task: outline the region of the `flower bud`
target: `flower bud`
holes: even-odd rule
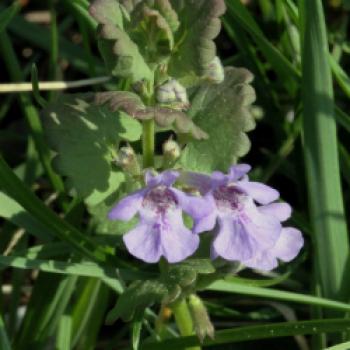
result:
[[[208,335],[212,340],[214,337],[215,332],[214,327],[210,320],[208,313],[205,306],[200,298],[194,294],[189,295],[189,306],[192,319],[195,331],[200,341],[203,342],[204,338]]]
[[[164,157],[165,157],[170,160],[173,161],[179,158],[180,156],[181,151],[180,147],[177,142],[171,139],[168,139],[163,145],[163,151]]]
[[[178,106],[182,109],[183,108],[188,108],[189,104],[186,88],[182,86],[179,82],[174,79],[171,79],[166,82],[157,88],[156,94],[156,98],[159,103],[164,104],[169,104],[173,105]]]
[[[205,80],[206,79],[210,82],[215,84],[219,84],[223,82],[224,80],[224,68],[218,56],[216,56],[208,66],[205,71],[204,76]]]
[[[180,157],[181,151],[180,147],[177,142],[171,139],[168,139],[163,145],[163,168],[170,168],[173,166],[175,161]]]
[[[117,160],[117,164],[127,172],[133,175],[139,175],[140,173],[140,166],[133,148],[129,145],[120,148],[118,153]]]

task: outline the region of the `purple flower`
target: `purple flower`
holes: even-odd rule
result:
[[[290,261],[298,254],[303,244],[303,239],[300,231],[294,228],[282,228],[281,222],[290,217],[291,207],[285,203],[272,203],[280,197],[278,191],[261,183],[249,181],[246,175],[252,167],[242,164],[231,167],[228,175],[216,171],[210,176],[194,173],[185,173],[181,178],[189,184],[198,188],[212,209],[209,215],[197,219],[194,226],[194,233],[215,230],[215,237],[212,244],[212,258],[219,256],[227,260],[239,261],[246,266],[262,270],[271,270],[277,266],[277,259],[284,261]],[[256,203],[261,204],[259,207]]]
[[[110,220],[121,220],[128,221],[138,213],[140,219],[138,225],[122,237],[129,252],[136,257],[146,262],[153,263],[158,261],[162,255],[171,263],[182,261],[195,252],[199,244],[199,237],[186,227],[183,222],[182,215],[183,211],[197,220],[208,214],[210,209],[202,198],[188,195],[172,186],[180,174],[174,171],[166,171],[156,176],[152,176],[151,172],[147,172],[145,176],[146,187],[131,194],[123,199],[110,211],[109,216]]]

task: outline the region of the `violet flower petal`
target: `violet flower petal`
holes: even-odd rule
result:
[[[304,240],[301,233],[297,228],[287,227],[282,229],[281,235],[276,244],[271,250],[271,254],[275,255],[277,258],[285,262],[288,262],[294,259],[298,254],[304,244]]]
[[[245,203],[244,209],[240,216],[240,220],[245,230],[246,234],[250,236],[256,240],[259,245],[259,250],[267,249],[273,247],[277,241],[280,235],[282,227],[278,219],[270,215],[265,215],[261,213],[252,201]]]
[[[171,188],[172,193],[174,194],[178,202],[178,204],[182,209],[185,212],[189,215],[195,220],[199,219],[210,214],[215,208],[215,204],[211,196],[208,198],[204,197],[199,197],[187,194],[181,191],[174,188]]]
[[[285,221],[290,218],[292,211],[292,209],[290,205],[286,203],[270,203],[272,204],[265,205],[258,208],[259,211],[263,214],[267,215],[271,215],[278,219],[278,220],[282,222]]]
[[[250,237],[247,233],[244,227],[239,220],[235,220],[231,218],[219,218],[219,229],[217,234],[213,241],[213,246],[217,254],[227,260],[236,260],[240,261],[250,259],[254,254],[256,248],[255,243]]]
[[[121,200],[112,208],[107,217],[111,220],[117,220],[128,221],[132,219],[140,209],[142,204],[143,197],[145,193],[145,189],[141,189],[132,193]]]
[[[278,259],[279,259],[285,262],[288,262],[294,259],[298,254],[304,243],[304,241],[301,232],[294,228],[288,227],[282,229],[281,234],[279,238],[274,247],[266,250],[257,252],[252,258],[242,263],[248,267],[264,271],[270,271],[274,269],[278,266]]]
[[[202,195],[204,195],[212,189],[212,181],[210,176],[205,174],[183,171],[180,176],[178,180],[192,187],[197,188]]]
[[[150,171],[145,172],[145,181],[147,186],[150,187],[154,187],[159,185],[170,186],[174,183],[179,176],[179,172],[170,170],[168,170],[161,173],[162,174],[155,175]]]
[[[199,239],[198,235],[194,234],[188,229],[184,226],[180,209],[168,214],[167,217],[168,223],[161,228],[161,233],[160,237],[162,250],[162,253],[169,263],[175,263],[184,260],[191,255],[196,251],[199,245]]]
[[[239,181],[236,185],[237,187],[245,192],[257,202],[261,204],[268,204],[278,199],[280,195],[278,191],[268,186],[261,183],[248,181]]]
[[[193,232],[196,234],[203,232],[205,232],[210,231],[214,229],[216,223],[217,215],[216,211],[213,211],[213,212],[206,216],[199,219],[194,222]]]
[[[132,230],[123,236],[123,240],[129,252],[136,257],[148,263],[153,263],[158,262],[160,258],[162,253],[160,239],[161,231],[152,225],[141,223]]]
[[[236,181],[243,177],[245,175],[251,170],[251,166],[247,164],[238,164],[230,167],[229,172],[229,177],[231,181]]]
[[[255,269],[262,271],[270,271],[278,267],[278,261],[274,255],[268,254],[265,252],[261,252],[258,254],[256,254],[253,258],[243,262],[245,266],[250,268]]]

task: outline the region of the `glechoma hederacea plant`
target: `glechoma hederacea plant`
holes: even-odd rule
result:
[[[255,94],[251,84],[253,75],[244,68],[223,67],[217,55],[214,40],[220,32],[220,17],[225,11],[225,0],[95,0],[90,7],[90,14],[98,23],[99,48],[109,73],[118,79],[119,91],[65,95],[45,110],[45,131],[52,147],[57,153],[54,163],[58,171],[67,177],[69,186],[84,199],[98,231],[117,237],[116,254],[130,262],[130,257],[125,250],[138,259],[148,263],[159,263],[159,270],[152,279],[134,281],[127,287],[108,317],[110,323],[119,317],[128,321],[155,302],[171,308],[177,317],[189,300],[195,330],[201,338],[214,335],[207,315],[205,324],[199,323],[196,311],[206,315],[205,307],[195,293],[209,283],[247,267],[257,270],[269,271],[277,267],[279,261],[288,262],[296,257],[303,245],[301,231],[291,227],[283,227],[281,223],[291,216],[291,206],[279,201],[279,192],[266,185],[248,179],[249,165],[236,163],[251,147],[246,133],[256,126],[251,112]],[[142,263],[132,260],[139,269],[148,268]]]

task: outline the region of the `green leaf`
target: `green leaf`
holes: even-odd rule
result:
[[[132,20],[129,27],[134,42],[138,43],[143,56],[146,57],[148,62],[160,62],[170,54],[174,46],[174,38],[172,30],[168,22],[158,10],[149,6],[145,3],[142,3],[142,5],[137,7],[137,10],[132,13]],[[144,43],[144,45],[140,44]]]
[[[4,30],[5,30],[7,26],[14,16],[19,12],[20,8],[20,3],[16,1],[10,6],[0,11],[0,33]]]
[[[350,342],[346,342],[342,343],[329,347],[328,347],[324,350],[349,350],[350,348]]]
[[[64,95],[56,102],[50,105],[44,112],[44,125],[47,138],[52,147],[58,154],[54,161],[57,170],[62,174],[67,176],[69,187],[73,187],[82,198],[90,205],[95,205],[99,203],[112,193],[117,190],[125,178],[124,174],[113,165],[113,161],[116,151],[121,140],[135,141],[140,138],[142,130],[141,125],[135,120],[123,113],[113,113],[107,107],[94,105],[94,95],[86,94]]]
[[[95,261],[104,262],[108,262],[115,265],[117,263],[118,259],[110,253],[110,251],[105,248],[98,245],[85,234],[84,234],[66,221],[61,218],[51,210],[28,189],[17,177],[8,165],[0,155],[0,189],[4,190],[34,218],[47,227],[54,235],[54,236],[67,243],[77,252]]]
[[[288,90],[295,90],[296,84],[300,77],[300,72],[293,65],[265,36],[246,7],[238,0],[227,1],[227,5],[228,9],[227,14],[232,18],[231,20],[237,23],[248,33],[249,33],[265,57],[269,62],[271,66],[276,72],[282,82],[286,85]]]
[[[107,218],[109,212],[113,206],[120,198],[120,193],[118,192],[113,194],[107,198],[102,202],[96,205],[88,207],[88,211],[92,216],[92,223],[95,227],[94,228],[95,232],[99,234],[109,235],[112,239],[125,233],[133,228],[137,222],[137,217],[127,222],[117,220],[113,221]],[[117,237],[118,241],[120,239]]]
[[[4,194],[5,193],[0,192],[0,217],[2,217],[9,220],[16,225],[25,229],[30,233],[45,241],[49,238],[47,234],[49,231],[50,237],[52,234],[40,221],[36,219],[31,215],[22,207],[11,198]]]
[[[112,24],[122,29],[123,29],[123,12],[121,7],[117,0],[95,0],[91,5],[89,9],[90,15],[100,24]]]
[[[221,170],[226,171],[229,166],[236,162],[238,158],[246,154],[250,147],[250,142],[245,132],[255,128],[255,123],[250,111],[250,106],[255,99],[255,93],[250,83],[254,77],[247,69],[230,67],[225,69],[225,81],[218,85],[208,85],[200,88],[194,97],[192,103],[192,107],[189,113],[193,118],[194,122],[202,129],[209,134],[209,139],[205,141],[190,143],[185,149],[181,158],[181,164],[185,169],[206,172],[210,172],[214,170]]]
[[[142,309],[142,311],[136,314],[132,324],[132,348],[133,350],[137,350],[139,349],[141,333],[143,320],[144,320],[144,312]]]
[[[98,45],[108,70],[116,77],[130,78],[132,82],[144,80],[151,80],[154,75],[142,56],[137,45],[123,29],[122,19],[123,13],[119,3],[115,0],[95,0],[90,8],[90,13],[99,24],[98,31],[99,38]]]
[[[304,139],[304,154],[309,198],[310,214],[315,243],[315,263],[319,272],[322,295],[340,300],[347,298],[349,291],[349,285],[346,278],[349,253],[349,242],[346,219],[345,215],[338,157],[336,124],[334,106],[333,85],[330,66],[328,58],[329,54],[325,17],[321,0],[301,0],[299,5],[302,21],[303,55],[302,96],[304,111],[303,115]]]
[[[64,277],[44,274],[39,274],[33,289],[33,293],[27,306],[25,316],[22,322],[19,334],[16,334],[14,348],[19,350],[32,349],[43,349],[43,345],[52,337],[75,289],[77,278],[74,276],[66,276]]]
[[[114,308],[108,313],[106,321],[107,324],[111,324],[115,322],[118,318],[122,318],[125,321],[129,321],[133,318],[134,314],[143,311],[146,307],[150,306],[156,302],[160,301],[166,292],[166,288],[163,283],[156,280],[149,280],[143,281],[137,280],[131,284],[119,298]]]
[[[176,267],[177,266],[184,270],[189,270],[194,271],[198,274],[208,274],[213,273],[215,272],[215,268],[213,265],[211,260],[207,259],[197,259],[193,258],[193,259],[190,258],[178,264],[174,264],[170,266],[172,267]]]
[[[16,255],[6,256],[0,255],[0,266],[5,267],[11,267],[23,269],[37,269],[41,271],[58,274],[78,276],[99,278],[117,292],[120,293],[123,289],[117,277],[119,273],[124,280],[144,279],[152,277],[154,276],[152,274],[128,269],[119,269],[112,267],[106,267],[104,268],[97,264],[90,262],[67,262],[56,260],[49,260],[25,258]]]
[[[1,313],[0,315],[0,348],[3,350],[11,350],[11,346],[10,343],[5,326],[5,324],[3,320]]]
[[[339,302],[332,300],[299,293],[288,292],[269,288],[255,287],[234,282],[230,282],[222,280],[212,283],[206,290],[213,290],[222,292],[240,294],[271,299],[287,301],[305,304],[318,306],[335,310],[350,311],[350,305],[346,303]]]
[[[311,334],[332,333],[339,333],[348,330],[350,326],[350,319],[328,319],[326,320],[314,320],[308,321],[286,322],[262,325],[241,327],[230,329],[216,331],[214,340],[206,338],[201,345],[200,341],[197,336],[188,336],[175,339],[167,339],[160,342],[150,342],[141,346],[141,350],[161,350],[165,349],[170,350],[176,350],[198,345],[209,346],[234,343],[238,342],[272,338]]]
[[[193,122],[184,112],[165,107],[161,107],[157,106],[153,107],[146,107],[143,103],[139,96],[131,92],[117,91],[107,92],[97,93],[95,96],[95,102],[98,104],[107,105],[111,111],[122,111],[133,117],[142,121],[147,120],[154,119],[157,125],[161,128],[172,127],[178,134],[187,134],[198,140],[205,139],[207,138],[207,134],[196,125]]]
[[[216,47],[214,41],[221,29],[221,24],[219,17],[224,14],[226,8],[224,0],[191,0],[187,1],[177,0],[171,0],[171,4],[181,21],[175,37],[175,49],[169,64],[169,74],[177,79],[184,85],[191,85],[193,78],[202,76],[209,65],[216,56]]]
[[[171,29],[174,34],[178,29],[180,24],[178,16],[176,12],[173,8],[170,0],[156,0],[154,5],[157,10],[163,15],[169,25]]]
[[[103,286],[100,280],[93,278],[89,278],[81,281],[80,285],[76,287],[76,292],[79,297],[72,308],[71,314],[72,320],[72,344],[71,348],[75,348],[78,341],[81,337],[83,332],[87,325],[97,303],[100,290]]]
[[[71,315],[63,314],[60,319],[58,326],[57,336],[56,341],[56,350],[67,350],[71,349],[72,321]]]
[[[200,275],[210,275],[214,273],[215,269],[210,259],[189,259],[183,262],[175,264],[166,264],[165,268],[162,272],[161,276],[161,280],[166,286],[168,290],[162,302],[166,304],[173,303],[179,299],[179,298],[189,294],[195,291],[196,287],[196,283]]]

